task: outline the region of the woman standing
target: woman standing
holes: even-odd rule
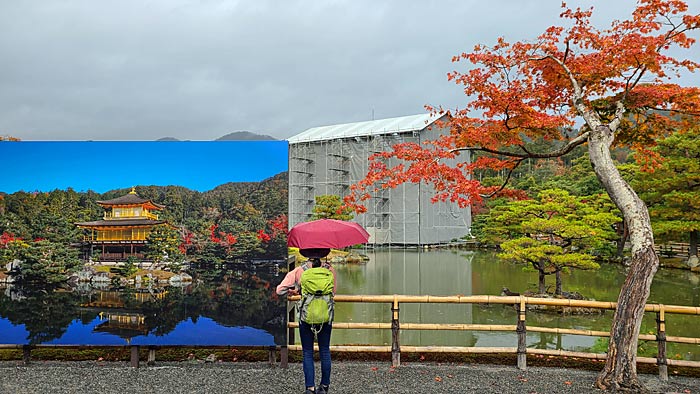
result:
[[[332,309],[328,323],[316,324],[310,324],[299,318],[299,332],[302,345],[303,361],[303,367],[306,389],[305,394],[327,394],[329,390],[331,369],[330,341],[332,328]],[[280,295],[296,295],[302,293],[302,276],[304,272],[312,268],[323,268],[329,270],[332,275],[332,288],[331,301],[336,288],[336,278],[335,271],[331,265],[326,262],[321,263],[321,258],[327,257],[331,249],[323,248],[315,249],[300,249],[300,253],[310,260],[289,272],[277,287],[276,292]],[[314,342],[314,336],[318,342],[321,365],[321,379],[319,387],[315,388],[315,376],[313,352]]]

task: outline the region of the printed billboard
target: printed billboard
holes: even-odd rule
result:
[[[0,180],[0,344],[61,345],[222,345],[272,346],[284,344],[286,303],[273,292],[282,278],[279,269],[286,267],[287,193],[288,147],[286,141],[147,142],[64,142],[0,142],[4,173]]]

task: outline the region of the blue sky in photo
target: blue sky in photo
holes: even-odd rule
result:
[[[78,192],[90,190],[100,193],[115,189],[152,185],[161,186],[176,185],[203,192],[229,182],[254,182],[261,181],[288,170],[288,145],[286,141],[180,141],[176,142],[154,141],[22,141],[18,142],[0,142],[0,159],[3,169],[0,179],[0,191],[10,194],[19,191],[32,192],[36,191],[47,192],[57,189],[64,190],[70,187]]]

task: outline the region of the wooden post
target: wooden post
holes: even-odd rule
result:
[[[23,364],[26,365],[30,363],[31,359],[31,345],[23,345],[22,349],[23,351]]]
[[[281,346],[280,353],[280,367],[285,369],[288,368],[288,357],[289,351],[287,346]]]
[[[661,304],[660,309],[657,313],[657,343],[658,345],[657,362],[660,380],[664,381],[668,381],[667,349],[666,341],[665,322],[665,315],[664,306]]]
[[[287,301],[288,322],[295,322],[295,309],[296,303]],[[293,328],[288,328],[288,338],[287,343],[291,345],[295,345],[295,336]],[[288,266],[288,273],[295,269],[295,265],[296,259],[292,258],[293,259],[289,259]]]
[[[274,346],[270,346],[268,350],[268,361],[269,365],[273,366],[276,365],[276,347]]]
[[[287,301],[288,318],[288,322],[294,322],[295,320],[295,303],[293,302]],[[290,345],[294,345],[295,343],[295,332],[294,328],[289,327],[288,329],[288,333],[287,344]]]
[[[398,299],[395,294],[391,310],[392,312],[391,331],[392,329],[392,345],[391,349],[392,357],[392,367],[396,367],[400,366],[400,340],[399,336],[400,332],[399,315],[399,306]]]
[[[149,349],[148,354],[147,365],[151,366],[154,365],[155,365],[156,353],[156,349],[154,346],[150,346]]]
[[[130,363],[131,361],[131,366],[135,368],[139,368],[139,347],[138,345],[135,345],[131,346],[131,356]]]
[[[288,366],[288,356],[289,354],[287,345],[295,345],[295,339],[294,328],[289,327],[288,330],[288,335],[286,345],[281,347],[281,367],[286,369]],[[295,322],[295,303],[287,301],[287,312],[288,318],[287,322]],[[288,259],[288,273],[295,269],[296,261],[295,257]]]
[[[525,298],[521,296],[519,305],[518,310],[518,318],[516,330],[518,336],[517,353],[517,368],[521,370],[526,370],[527,368],[526,356],[527,350],[527,344],[526,340],[527,336],[526,327],[526,311]]]

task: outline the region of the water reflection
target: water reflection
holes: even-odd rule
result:
[[[503,286],[518,292],[537,289],[537,273],[523,271],[522,266],[499,261],[494,253],[478,251],[424,251],[389,249],[364,252],[371,258],[366,265],[337,265],[339,294],[474,295],[500,295]],[[495,305],[401,304],[401,322],[484,324],[516,325],[517,315],[513,306]],[[515,347],[517,342],[515,333],[479,331],[468,332],[402,330],[401,343],[405,345],[435,345],[456,346]],[[584,297],[601,301],[616,301],[626,274],[625,268],[617,265],[603,265],[599,271],[576,271],[564,276],[564,290],[581,293]],[[700,306],[700,275],[683,270],[661,269],[654,278],[649,303],[660,303],[670,305]],[[553,313],[528,312],[527,325],[534,326],[601,331],[609,331],[613,313],[609,311],[599,315],[564,315]],[[603,351],[607,348],[597,337],[551,334],[528,333],[528,347],[580,351]],[[353,322],[389,322],[391,316],[389,304],[363,304],[337,303],[335,320]],[[334,330],[332,341],[336,344],[358,344],[389,345],[391,341],[389,330]],[[668,335],[692,337],[700,337],[700,316],[673,315],[666,314]],[[695,345],[669,344],[669,355],[674,358],[700,360],[700,348]],[[647,312],[642,324],[641,333],[654,333],[656,329],[655,314]],[[655,355],[655,343],[641,344],[644,351]]]
[[[176,286],[113,287],[103,284],[96,286],[80,284],[73,287],[53,289],[39,289],[7,285],[0,297],[0,331],[3,343],[16,344],[123,345],[127,344],[154,345],[272,345],[285,343],[285,305],[272,290],[281,279],[278,269],[280,262],[259,262],[255,264],[241,264],[191,267],[193,282]]]

